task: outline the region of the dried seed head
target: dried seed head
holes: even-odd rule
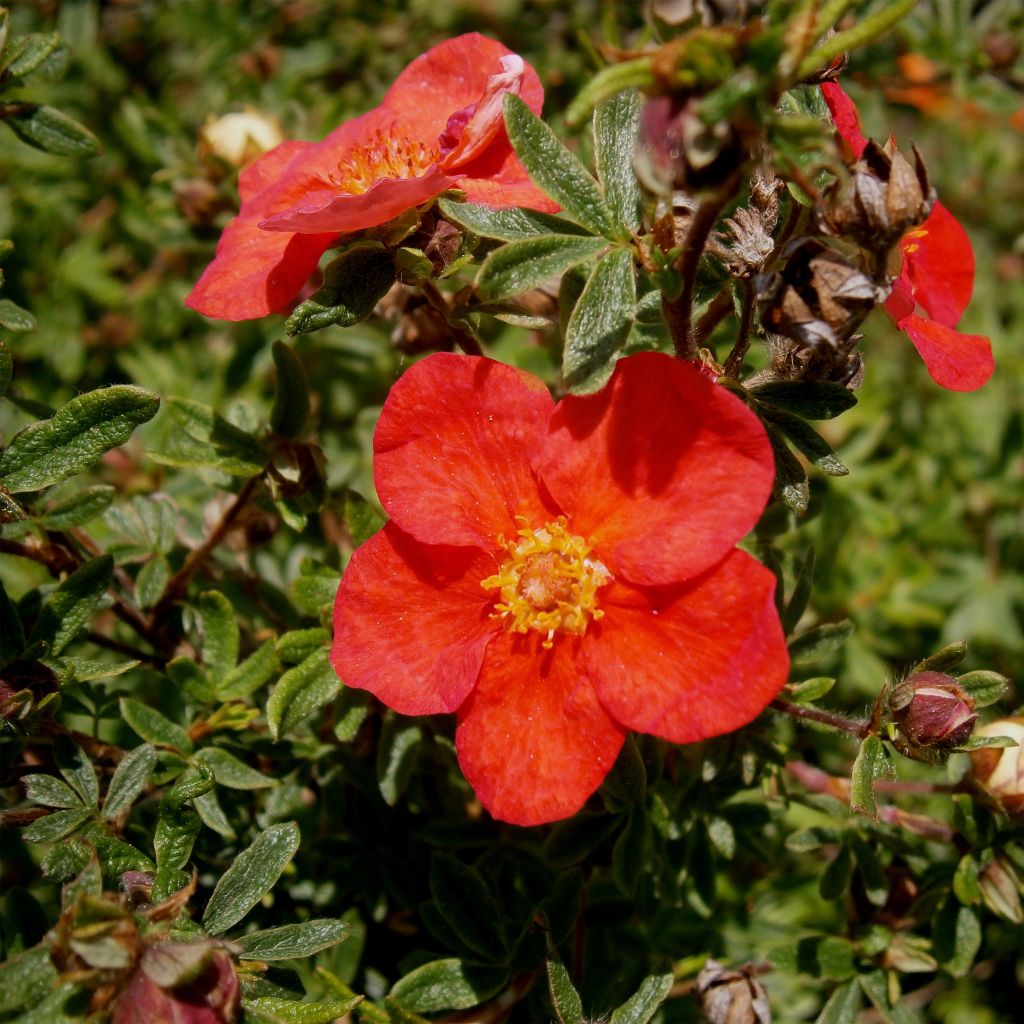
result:
[[[771,1024],[771,1014],[766,992],[757,978],[755,969],[750,964],[734,971],[709,958],[697,979],[696,990],[708,1024]]]

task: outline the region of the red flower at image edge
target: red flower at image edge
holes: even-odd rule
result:
[[[934,380],[942,387],[956,391],[973,391],[984,385],[993,372],[994,364],[990,341],[987,337],[960,333],[954,329],[970,301],[974,282],[974,256],[969,238],[961,225],[941,203],[936,202],[930,214],[920,227],[906,233],[899,243],[903,258],[901,271],[885,304],[885,309],[898,328],[909,336]],[[851,148],[855,157],[859,159],[867,144],[855,105],[838,83],[827,82],[820,86],[838,133]]]
[[[278,145],[242,171],[239,180],[241,212],[224,230],[216,254],[185,303],[209,317],[230,320],[254,319],[284,309],[297,297],[324,253],[340,235],[380,225],[454,187],[464,191],[468,201],[495,207],[520,206],[550,212],[559,208],[531,184],[507,138],[503,118],[503,96],[507,91],[517,95],[538,115],[544,94],[534,68],[496,41],[472,32],[444,42],[417,58],[403,70],[378,107],[337,127],[322,143],[291,141]]]
[[[560,819],[577,811],[608,774],[629,729],[685,744],[732,731],[751,721],[774,698],[788,677],[788,654],[774,602],[775,580],[771,572],[735,545],[758,521],[775,477],[771,447],[761,424],[743,403],[682,362],[651,352],[620,360],[609,385],[597,395],[553,401],[539,378],[489,359],[436,353],[411,367],[391,389],[374,436],[374,473],[379,498],[391,518],[381,531],[356,550],[340,584],[335,606],[332,663],[346,685],[368,690],[402,714],[457,713],[456,745],[461,768],[483,804],[497,818],[525,826]]]

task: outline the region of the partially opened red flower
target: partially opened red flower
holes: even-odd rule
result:
[[[974,257],[969,238],[961,225],[941,203],[936,202],[924,223],[904,235],[900,242],[903,259],[901,271],[885,304],[885,309],[898,328],[908,335],[924,361],[930,375],[940,386],[957,391],[971,391],[980,388],[991,376],[995,365],[988,337],[959,333],[955,328],[970,300],[974,281]],[[859,158],[867,145],[855,105],[838,83],[826,82],[820,86],[839,135],[849,144],[855,157]]]
[[[458,761],[482,803],[497,818],[526,826],[561,818],[578,811],[612,766],[629,729],[685,744],[734,730],[751,721],[777,693],[788,676],[788,656],[774,601],[775,577],[735,544],[758,520],[771,490],[775,464],[763,426],[744,404],[690,366],[662,354],[646,353],[620,360],[608,386],[599,394],[552,401],[541,380],[490,359],[436,353],[411,367],[391,390],[374,436],[375,485],[391,522],[355,552],[336,596],[332,664],[347,685],[367,690],[404,715],[456,712]]]
[[[473,33],[445,41],[413,61],[399,76],[378,107],[337,127],[322,143],[289,141],[275,147],[240,173],[241,212],[224,230],[214,259],[186,300],[190,307],[208,316],[232,321],[256,318],[286,308],[306,283],[324,252],[341,235],[380,225],[452,188],[463,189],[469,201],[496,207],[522,206],[547,211],[558,207],[532,185],[510,145],[503,125],[502,102],[506,91],[518,95],[539,114],[544,94],[535,70],[495,40]]]

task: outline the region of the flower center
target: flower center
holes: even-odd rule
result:
[[[603,563],[590,556],[591,548],[586,540],[568,531],[566,518],[560,517],[537,529],[522,528],[518,533],[518,539],[502,543],[509,554],[498,573],[481,581],[482,588],[499,591],[492,616],[502,618],[510,631],[525,634],[531,629],[546,634],[542,647],[551,648],[556,631],[584,635],[590,619],[600,619],[604,614],[597,606],[597,590],[612,580],[612,575]]]
[[[434,149],[420,142],[413,142],[396,134],[386,134],[378,128],[369,141],[351,150],[338,162],[337,171],[330,175],[330,181],[350,194],[363,194],[375,183],[383,178],[398,179],[414,178],[422,174],[437,160],[438,154]]]

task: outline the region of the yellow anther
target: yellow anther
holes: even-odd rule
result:
[[[385,135],[379,128],[369,141],[349,152],[338,164],[337,171],[329,176],[332,182],[349,194],[363,194],[377,181],[384,178],[395,179],[415,178],[423,173],[437,160],[438,154],[432,149],[422,143],[415,143],[395,135]]]

